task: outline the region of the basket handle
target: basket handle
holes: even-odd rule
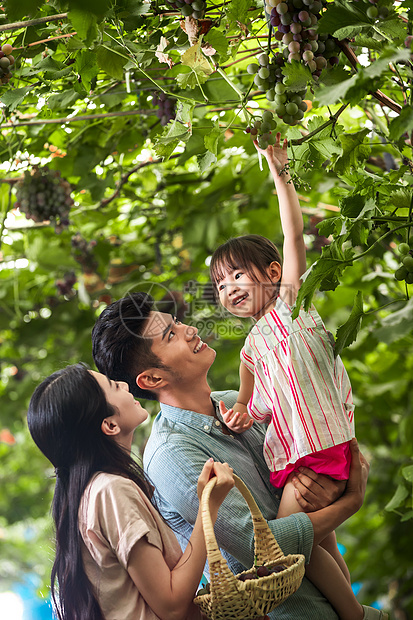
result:
[[[284,555],[268,525],[249,490],[242,480],[234,474],[235,485],[246,501],[250,510],[252,517],[254,532],[254,549],[258,564],[259,565],[283,558]],[[208,558],[209,562],[219,561],[221,554],[216,539],[209,509],[209,501],[212,490],[217,482],[217,478],[213,477],[206,485],[203,491],[201,501],[202,521]]]

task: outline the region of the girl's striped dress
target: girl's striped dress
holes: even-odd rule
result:
[[[264,457],[271,472],[285,471],[287,475],[273,478],[273,484],[280,487],[299,459],[301,464],[313,467],[302,458],[327,449],[347,443],[354,435],[354,410],[350,381],[340,357],[335,357],[328,333],[319,315],[313,308],[308,312],[301,310],[298,318],[293,321],[291,317],[291,308],[279,297],[274,309],[262,317],[251,330],[241,352],[241,360],[255,376],[254,390],[248,406],[249,414],[259,422],[268,424],[264,445]],[[327,465],[332,456],[330,476],[345,479],[349,475],[335,470],[341,466],[334,463],[334,448],[326,453]],[[318,470],[326,474],[326,465]]]

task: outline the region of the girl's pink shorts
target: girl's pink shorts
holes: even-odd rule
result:
[[[314,472],[324,474],[338,480],[348,480],[351,461],[351,457],[349,441],[312,454],[307,455],[299,459],[294,464],[288,464],[286,468],[280,471],[270,472],[270,481],[272,485],[278,488],[282,488],[291,474],[296,471],[302,466],[313,470]]]

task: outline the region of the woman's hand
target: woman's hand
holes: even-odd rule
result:
[[[218,509],[231,489],[234,487],[233,469],[226,463],[214,462],[212,458],[206,462],[198,479],[197,492],[200,501],[204,489],[209,480],[215,476],[217,477],[217,481],[211,493],[210,500],[210,510],[211,518],[213,522],[216,520]]]

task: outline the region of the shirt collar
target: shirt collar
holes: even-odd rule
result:
[[[164,403],[160,403],[162,416],[172,422],[189,426],[196,428],[205,432],[209,432],[218,418],[222,423],[222,417],[219,410],[219,401],[220,397],[219,395],[211,394],[211,399],[215,408],[216,418],[211,416],[173,406]]]

